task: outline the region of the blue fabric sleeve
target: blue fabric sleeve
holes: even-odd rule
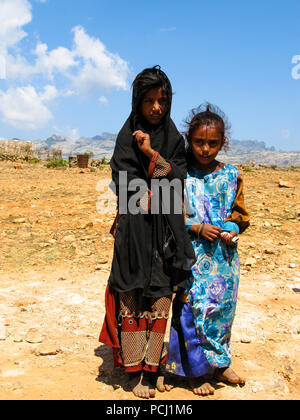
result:
[[[236,231],[239,236],[240,230],[239,226],[236,223],[228,221],[224,223],[223,228],[224,231],[228,231],[228,232],[232,231]]]

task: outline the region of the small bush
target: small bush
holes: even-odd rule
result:
[[[64,167],[68,166],[68,162],[62,159],[56,159],[55,161],[55,159],[50,161],[45,165],[47,168],[54,167],[52,168],[60,167]]]
[[[109,163],[106,159],[106,157],[103,157],[101,161],[101,164],[104,165],[108,165]]]
[[[94,154],[93,152],[87,152],[83,154],[89,156],[89,158],[91,158],[95,155]]]
[[[41,159],[37,158],[33,158],[28,161],[30,164],[36,164],[41,162]]]

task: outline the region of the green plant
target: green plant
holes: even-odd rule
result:
[[[246,167],[248,168],[244,168],[244,172],[252,172],[253,170],[253,169]]]
[[[41,162],[41,159],[37,158],[32,158],[31,160],[30,158],[28,162],[31,164],[36,164]]]
[[[275,170],[277,169],[277,165],[271,165],[271,167],[274,171]]]
[[[55,160],[51,160],[45,165],[47,168],[54,167],[52,168],[60,167],[64,167],[68,166],[68,162],[62,159],[53,159]]]
[[[90,157],[88,158],[92,158],[94,155],[94,153],[93,152],[87,152],[83,154]]]
[[[109,163],[106,159],[106,157],[103,157],[101,161],[101,164],[104,165],[108,165]]]

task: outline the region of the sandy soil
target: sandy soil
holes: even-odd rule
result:
[[[113,369],[110,349],[97,342],[104,315],[104,293],[109,273],[114,242],[108,233],[114,214],[100,215],[96,209],[96,201],[101,191],[95,190],[99,180],[110,178],[109,167],[93,172],[75,169],[50,170],[40,165],[23,165],[21,169],[15,169],[13,163],[0,162],[0,183],[2,195],[0,205],[1,240],[0,261],[0,399],[72,399],[133,400],[124,373]],[[245,181],[246,202],[252,215],[252,226],[240,239],[239,245],[242,268],[237,312],[232,338],[233,368],[248,379],[244,387],[233,387],[220,382],[216,383],[216,395],[204,398],[209,400],[250,399],[298,399],[300,394],[299,373],[299,343],[300,323],[299,300],[300,285],[299,256],[299,201],[300,170],[278,170],[253,168],[242,170]],[[198,400],[183,379],[168,377],[176,386],[170,393],[158,394],[154,400]],[[288,188],[279,188],[279,180],[289,182]]]

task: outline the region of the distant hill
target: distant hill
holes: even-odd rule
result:
[[[86,153],[93,153],[95,159],[104,157],[111,158],[115,145],[116,135],[109,133],[103,133],[102,135],[98,135],[92,138],[82,137],[75,141],[67,137],[62,136],[54,134],[50,137],[46,139],[40,139],[33,142],[33,146],[35,151],[41,149],[58,149],[62,150],[64,158],[74,155]]]
[[[230,143],[230,147],[228,153],[230,155],[234,155],[252,152],[255,151],[276,151],[275,147],[267,147],[265,143],[266,142],[261,141],[251,140],[245,140],[241,141],[237,140],[231,140]]]
[[[264,142],[253,140],[245,140],[241,141],[237,140],[231,140],[229,150],[225,152],[220,153],[219,158],[228,163],[235,164],[245,164],[253,161],[256,165],[260,164],[269,165],[267,166],[275,165],[279,167],[292,167],[290,166],[300,167],[300,152],[298,151],[292,152],[278,151],[273,147],[267,147]]]
[[[228,152],[221,152],[219,158],[227,163],[238,164],[244,164],[251,161],[257,164],[284,166],[288,167],[293,166],[300,167],[300,151],[290,152],[278,151],[273,147],[267,147],[264,142],[255,140],[231,140]],[[104,157],[110,159],[113,153],[117,136],[118,135],[105,132],[100,135],[92,137],[82,137],[75,141],[67,137],[55,134],[48,138],[43,138],[32,142],[34,151],[45,149],[51,150],[58,149],[62,150],[63,156],[67,160],[69,156],[86,153],[93,153],[93,158],[100,159]]]

